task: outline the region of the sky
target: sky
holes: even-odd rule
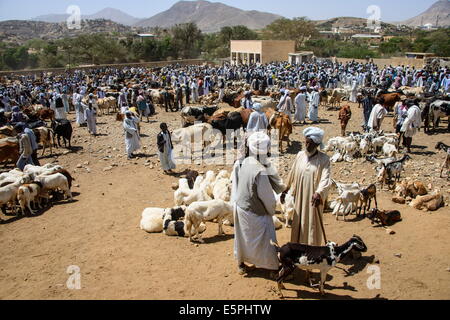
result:
[[[366,18],[370,16],[366,11],[369,6],[376,5],[380,7],[381,20],[386,22],[401,21],[411,18],[427,10],[436,0],[322,0],[318,1],[302,0],[225,0],[212,2],[219,2],[245,10],[255,10],[273,13],[289,18],[305,16],[312,20],[319,20],[342,16],[349,16]],[[79,5],[82,14],[92,14],[108,7],[119,9],[137,18],[148,18],[169,8],[179,0],[95,0],[0,0],[0,21],[16,19],[21,20],[30,19],[40,15],[65,13],[69,5]]]

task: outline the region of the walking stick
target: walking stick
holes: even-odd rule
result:
[[[324,226],[322,217],[320,213],[318,208],[315,208],[316,213],[318,217],[322,230],[324,236],[325,244],[329,243],[328,242],[326,235]]]

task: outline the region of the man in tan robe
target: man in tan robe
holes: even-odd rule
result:
[[[325,154],[319,151],[318,147],[322,144],[324,131],[318,128],[310,127],[303,132],[306,139],[306,150],[299,153],[290,172],[287,183],[288,190],[292,190],[295,201],[295,211],[292,226],[291,242],[314,246],[319,246],[323,245],[323,234],[317,211],[322,217],[324,209],[324,201],[332,184],[330,176],[330,158]]]

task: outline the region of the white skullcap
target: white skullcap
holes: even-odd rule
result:
[[[304,91],[302,90],[306,91],[307,89],[307,87],[306,86],[302,86],[301,88],[300,86],[300,90],[301,90]]]
[[[322,144],[325,132],[321,129],[316,127],[309,127],[303,131],[303,136],[304,134],[305,138],[309,138],[313,140],[314,142],[315,143],[319,145]]]
[[[248,139],[248,144],[250,151],[253,155],[265,155],[269,152],[270,146],[271,143],[270,138],[267,134],[260,132],[256,132],[251,135]]]

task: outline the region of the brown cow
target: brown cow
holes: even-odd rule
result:
[[[344,106],[340,109],[339,116],[338,120],[340,120],[341,126],[341,134],[344,138],[346,135],[346,129],[349,121],[350,121],[352,114],[350,106],[346,105],[347,106]]]
[[[49,109],[42,109],[38,111],[37,110],[38,117],[43,121],[47,120],[54,121],[55,119],[55,113],[53,110]]]
[[[284,152],[283,151],[282,143],[285,138],[287,138],[288,146],[292,145],[291,144],[290,137],[293,131],[293,127],[290,118],[286,114],[270,110],[265,113],[269,121],[269,132],[273,129],[278,130],[279,134],[279,141],[280,145],[279,146],[280,152]]]
[[[15,143],[7,140],[3,140],[0,144],[0,163],[6,162],[5,163],[5,168],[7,163],[7,161],[10,160],[15,164],[18,161],[19,157],[19,142]]]
[[[394,107],[397,102],[401,101],[402,94],[400,93],[388,93],[386,94],[381,94],[377,97],[379,98],[383,98],[385,102],[384,102],[383,106],[390,112],[392,112]]]

